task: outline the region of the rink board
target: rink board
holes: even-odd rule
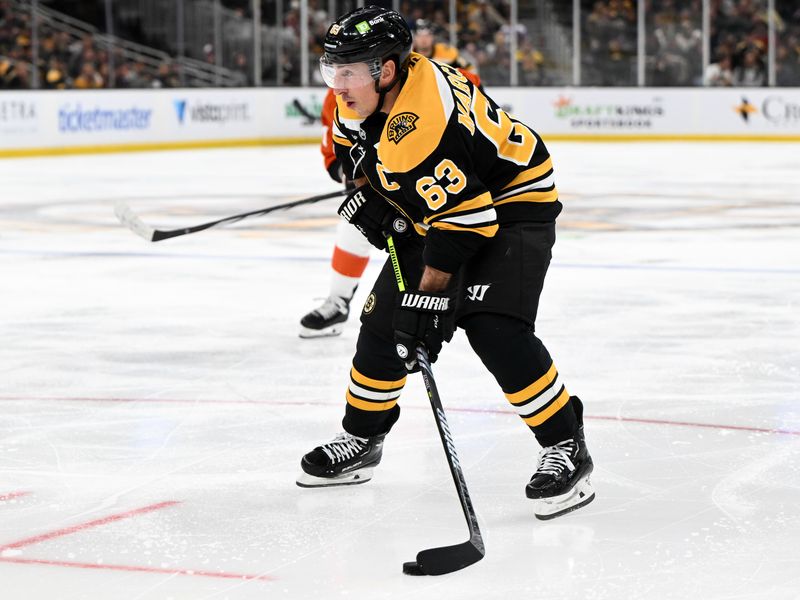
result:
[[[321,88],[241,89],[53,91],[3,93],[0,97],[0,157],[12,157],[97,152],[312,143],[319,139],[320,125],[307,116],[319,114],[326,90]],[[547,139],[610,141],[660,140],[745,141],[800,141],[800,88],[719,89],[609,88],[491,88],[491,94],[509,113],[532,126]]]

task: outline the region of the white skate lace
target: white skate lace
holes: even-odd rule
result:
[[[339,434],[330,442],[320,447],[334,464],[341,462],[353,457],[357,453],[368,443],[367,439],[354,436],[348,433],[344,432]]]
[[[537,474],[546,473],[551,474],[557,477],[561,473],[566,469],[574,472],[575,466],[572,461],[571,456],[576,452],[577,446],[573,439],[568,439],[553,446],[545,447],[539,454],[537,470]]]
[[[324,319],[329,319],[339,313],[348,313],[348,303],[343,298],[331,296],[326,298],[323,304],[314,311]]]

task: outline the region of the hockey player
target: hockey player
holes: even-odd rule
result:
[[[409,372],[416,371],[415,348],[422,344],[434,361],[444,342],[450,340],[457,325],[465,331],[470,344],[543,448],[526,490],[538,518],[552,518],[585,505],[595,497],[588,478],[594,467],[584,440],[581,401],[568,392],[546,348],[533,332],[538,303],[555,238],[555,220],[561,209],[554,183],[552,161],[539,135],[509,115],[455,69],[411,52],[411,33],[404,19],[394,11],[371,6],[343,15],[328,29],[320,62],[323,78],[345,107],[364,119],[357,128],[348,128],[336,111],[333,126],[334,143],[346,176],[358,186],[339,208],[340,215],[360,229],[373,245],[386,250],[386,234],[394,238],[408,289],[399,293],[390,260],[385,263],[364,306],[346,400],[342,433],[303,456],[298,485],[309,487],[366,483],[381,459],[385,437],[400,416],[399,398]]]
[[[302,317],[299,336],[303,338],[313,338],[340,335],[349,315],[349,305],[369,260],[371,246],[358,230],[342,219],[337,225],[336,238],[331,260],[331,273],[329,295],[320,306]],[[352,187],[352,183],[347,181],[344,176],[341,163],[336,157],[333,145],[331,128],[336,104],[336,97],[330,88],[324,100],[321,115],[323,127],[322,143],[320,147],[326,170],[333,180]],[[359,119],[356,114],[346,114],[345,108],[341,118]]]
[[[343,330],[343,324],[348,320],[350,303],[368,263],[371,245],[354,227],[342,219],[337,226],[336,237],[330,265],[332,269],[328,296],[321,305],[302,317],[299,336],[303,338],[315,338],[340,335]],[[332,137],[332,122],[337,103],[333,90],[329,89],[324,101],[321,116],[323,134],[320,148],[327,172],[334,181],[347,184],[340,161],[336,158]],[[430,45],[430,52],[436,51],[435,59],[457,67],[477,86],[481,84],[479,76],[471,70],[469,63],[462,59],[455,48],[442,44],[433,45],[433,29],[427,20],[417,20],[415,33],[422,39],[422,43]],[[340,107],[340,118],[346,121],[358,121],[358,116],[349,112],[346,107]]]
[[[415,23],[413,42],[413,51],[425,57],[460,69],[469,72],[473,72],[473,65],[459,53],[458,49],[448,44],[435,41],[435,32],[433,24],[429,21],[425,19],[418,19]]]

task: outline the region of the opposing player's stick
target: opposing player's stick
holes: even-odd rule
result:
[[[293,105],[298,112],[307,119],[307,124],[312,125],[316,123],[321,121],[320,116],[310,113],[302,104],[296,97],[292,102]]]
[[[456,571],[471,565],[483,558],[485,554],[485,548],[475,512],[467,488],[463,471],[460,465],[449,427],[433,375],[427,351],[423,346],[417,346],[416,353],[418,362],[447,460],[469,529],[469,540],[460,544],[423,550],[418,553],[415,561],[403,563],[403,573],[410,575],[439,575]],[[405,292],[405,284],[392,238],[388,236],[387,240],[392,264],[399,290]]]
[[[275,211],[287,209],[303,205],[310,204],[344,195],[347,191],[343,189],[338,191],[289,202],[254,211],[239,214],[191,227],[172,230],[162,230],[156,229],[144,223],[141,219],[126,203],[118,202],[115,206],[115,213],[118,219],[132,231],[146,240],[152,242],[195,233],[225,224],[235,223],[250,217],[266,215]]]

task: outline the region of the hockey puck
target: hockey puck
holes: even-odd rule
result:
[[[403,573],[407,575],[416,576],[421,576],[425,575],[418,563],[415,561],[411,562],[407,562],[403,564]]]

